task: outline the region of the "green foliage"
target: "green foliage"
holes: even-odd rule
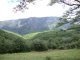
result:
[[[76,46],[77,44],[77,48],[79,48],[80,50],[80,39],[78,40]]]
[[[64,46],[59,46],[58,49],[63,50],[64,48]]]
[[[68,21],[65,17],[64,22],[64,23],[68,23]]]
[[[48,50],[48,49],[45,42],[38,39],[37,39],[33,41],[32,45],[32,49],[36,51],[43,51]]]
[[[64,24],[66,23],[60,22],[55,26],[58,27],[59,27],[63,25]]]
[[[26,50],[27,51],[31,51],[28,49],[30,49],[26,43],[26,42],[22,37],[15,35],[11,33],[5,32],[7,31],[0,30],[0,53],[9,53],[20,52],[24,52]]]
[[[79,41],[80,37],[80,33],[77,32],[80,32],[79,28],[80,26],[76,26],[78,25],[74,26],[73,27],[75,28],[70,27],[72,28],[70,28],[67,30],[63,30],[51,31],[40,33],[36,35],[32,38],[31,39],[31,40],[35,40],[38,39],[44,41],[48,42],[47,43],[48,50],[49,49],[67,49],[76,48],[80,48],[78,41]]]
[[[33,37],[39,33],[41,32],[34,32],[36,33],[32,33],[24,35],[23,34],[23,38],[28,39],[32,38]]]
[[[61,30],[57,31],[52,31],[40,33],[36,35],[32,38],[32,40],[37,39],[37,38],[41,40],[47,40],[52,39],[53,40],[57,38],[58,37],[68,37],[72,36],[72,33],[68,31],[62,30],[64,31],[59,31]]]
[[[10,31],[6,30],[3,31],[5,31],[12,34],[16,35],[21,37],[21,35]]]
[[[15,51],[15,53],[19,52],[23,52],[36,51],[45,51],[51,49],[71,49],[75,48],[80,49],[80,35],[79,31],[80,33],[79,26],[78,25],[74,26],[70,26],[72,27],[67,30],[62,30],[52,31],[48,31],[41,33],[33,34],[33,38],[32,36],[30,40],[30,38],[26,40],[25,40],[21,37],[17,35],[15,35],[11,33],[9,33],[5,31],[0,30],[0,53],[14,53]],[[29,35],[30,37],[30,34]]]
[[[72,25],[68,30],[80,31],[80,25],[79,24],[77,25]]]
[[[3,37],[0,37],[0,53],[4,53],[3,52],[5,53],[5,42]]]
[[[72,22],[70,23],[72,24],[76,22],[77,22],[77,18],[74,18]]]
[[[14,51],[15,52],[22,52],[24,48],[25,45],[23,44],[25,43],[21,38],[17,38],[17,39],[13,41]]]
[[[51,49],[56,49],[57,47],[56,43],[54,43],[52,38],[50,39],[49,40],[47,43],[48,48]]]
[[[67,19],[66,18],[62,19],[64,18],[60,18],[60,21],[61,22],[57,23],[56,27],[59,27],[67,23],[69,23]]]
[[[71,48],[76,48],[77,42],[76,40],[76,42],[72,42],[71,44]]]

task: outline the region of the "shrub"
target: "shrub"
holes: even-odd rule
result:
[[[36,51],[43,51],[48,50],[47,45],[45,42],[37,39],[38,40],[34,40],[32,43],[32,49]]]
[[[58,49],[60,49],[60,50],[64,49],[64,46],[59,46]]]
[[[77,44],[77,48],[79,48],[80,50],[80,39],[78,40],[76,46]]]
[[[17,39],[13,41],[14,52],[23,52],[24,51],[25,43],[23,39],[21,38],[17,38]]]

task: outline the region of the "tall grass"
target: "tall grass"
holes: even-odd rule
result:
[[[0,54],[0,60],[80,60],[80,49],[72,49],[68,50],[53,50],[41,52],[34,52],[20,53],[6,54]]]

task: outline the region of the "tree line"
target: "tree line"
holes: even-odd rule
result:
[[[23,52],[38,51],[45,51],[51,49],[71,49],[75,48],[80,49],[80,27],[79,29],[80,25],[77,25],[73,26],[67,30],[61,30],[63,29],[55,31],[51,31],[40,33],[36,35],[32,38],[28,40],[26,40],[19,36],[15,35],[14,35],[11,33],[6,32],[2,30],[0,30],[0,54],[5,53],[14,53]]]

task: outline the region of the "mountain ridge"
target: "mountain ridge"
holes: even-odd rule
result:
[[[1,21],[0,22],[0,29],[11,31],[19,34],[23,34],[22,35],[34,32],[38,32],[48,30],[52,30],[56,29],[55,26],[59,21],[59,17],[32,17],[28,18],[20,19],[15,20]]]

